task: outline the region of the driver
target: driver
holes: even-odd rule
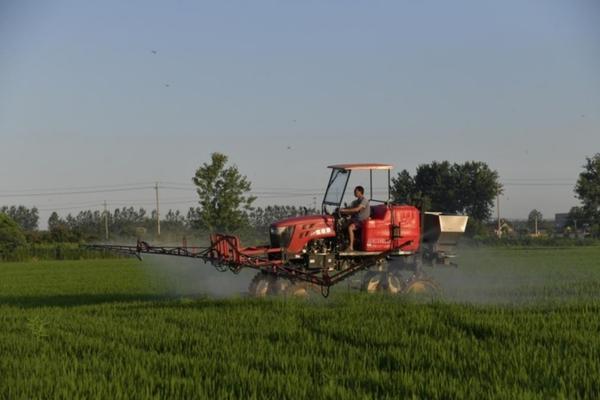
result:
[[[356,186],[354,190],[354,196],[357,198],[351,203],[350,207],[340,209],[340,214],[345,215],[351,215],[347,227],[349,239],[349,246],[345,251],[349,252],[353,251],[354,245],[355,230],[359,228],[361,222],[368,219],[370,216],[370,211],[369,200],[364,195],[364,188],[361,186]]]

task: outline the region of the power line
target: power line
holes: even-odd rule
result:
[[[152,198],[148,197],[146,198],[118,199],[107,198],[107,202],[114,204],[140,204],[151,205],[155,204],[155,200],[149,200]],[[92,206],[98,204],[98,201],[90,200],[80,202],[65,202],[55,203],[51,202],[39,205],[42,207],[48,208],[49,207],[85,206],[88,205]],[[175,196],[166,198],[167,201],[186,200],[193,198],[189,196]]]
[[[129,187],[133,187],[149,185],[154,184],[151,182],[136,182],[138,183],[118,184],[103,185],[85,186],[72,187],[50,188],[26,189],[16,189],[0,191],[0,194],[6,193],[17,192],[21,193],[36,192],[54,192],[88,190],[95,190],[108,189]]]
[[[97,208],[102,207],[102,204],[93,204],[95,205],[85,206],[69,207],[49,208],[37,208],[38,211],[58,211],[77,210],[83,210],[88,209],[88,210]]]
[[[86,205],[58,207],[44,208],[38,208],[36,207],[38,211],[56,211],[79,210],[95,210],[103,208],[103,203],[94,203],[92,204]],[[113,204],[115,209],[119,209],[124,207],[128,208],[131,207],[138,208],[144,208],[140,206],[148,205],[152,205],[156,203],[152,202],[146,202],[142,204],[137,202],[133,203],[116,203],[112,201],[108,201],[108,203]],[[161,201],[161,205],[197,205],[197,201],[193,200],[188,201]]]
[[[94,202],[47,204],[40,207],[35,207],[40,211],[65,210],[72,209],[84,209],[88,207],[97,207],[102,206],[102,202],[98,201]],[[148,199],[106,199],[111,204],[121,206],[151,206],[156,204],[156,200],[152,200]],[[168,197],[160,201],[160,204],[165,205],[188,204],[197,204],[198,200],[197,198],[190,196],[184,197]],[[309,196],[309,194],[305,194],[300,196],[296,194],[284,194],[282,195],[274,195],[262,196],[259,198],[280,198],[303,197]]]
[[[273,193],[278,193],[282,192],[287,193],[301,193],[312,192],[322,190],[322,188],[320,189],[313,188],[313,189],[284,188],[278,189],[272,188],[274,189],[253,189],[249,192],[256,193],[266,193],[264,194]],[[176,190],[183,191],[192,191],[196,192],[197,188],[192,186],[186,187],[163,185],[160,189]]]
[[[42,193],[38,192],[34,193],[20,193],[0,194],[0,198],[15,197],[32,197],[55,196],[69,195],[90,194],[116,192],[136,191],[141,190],[153,189],[151,186],[143,187],[117,188],[111,189],[96,190],[82,191],[75,191],[53,192]]]
[[[98,201],[89,201],[89,200],[86,202],[80,202],[72,203],[74,202],[62,203],[56,203],[42,204],[38,206],[34,205],[33,207],[35,207],[39,209],[37,210],[47,209],[51,207],[57,208],[66,207],[90,207],[99,205]],[[107,199],[107,201],[114,203],[119,201]]]

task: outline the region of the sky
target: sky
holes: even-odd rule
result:
[[[225,153],[251,181],[258,205],[275,204],[319,205],[329,176],[327,165],[346,162],[383,162],[414,173],[416,166],[436,160],[483,161],[498,172],[506,190],[500,199],[503,218],[525,218],[534,207],[550,218],[578,204],[572,189],[586,158],[600,152],[600,2],[596,0],[411,1],[103,1],[99,2],[0,0],[0,205],[22,204],[39,207],[42,227],[53,209],[64,215],[86,209],[101,209],[105,200],[110,208],[126,206],[154,208],[154,182],[158,182],[162,209],[187,209],[197,201],[190,177],[216,151]]]

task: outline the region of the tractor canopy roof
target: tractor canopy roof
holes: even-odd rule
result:
[[[374,163],[352,163],[348,164],[343,164],[331,165],[327,167],[333,169],[352,170],[389,170],[393,169],[393,166],[388,164]]]
[[[351,163],[347,164],[337,164],[328,166],[332,171],[322,205],[322,209],[324,213],[328,213],[327,206],[339,208],[341,205],[351,173],[355,170],[369,171],[370,177],[369,181],[370,195],[370,201],[376,201],[387,202],[391,199],[390,186],[390,172],[393,166],[389,164],[375,163]],[[387,171],[388,187],[388,200],[375,200],[373,197],[373,170],[378,170]]]

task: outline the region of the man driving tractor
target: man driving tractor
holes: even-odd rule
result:
[[[370,211],[369,200],[364,195],[364,188],[361,186],[356,186],[354,190],[354,196],[357,198],[351,203],[350,207],[340,209],[340,214],[345,215],[351,215],[347,223],[349,242],[348,248],[344,251],[349,252],[354,251],[355,230],[359,228],[361,222],[370,218]]]

